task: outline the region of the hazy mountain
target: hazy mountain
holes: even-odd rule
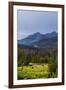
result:
[[[38,32],[34,33],[33,35],[29,35],[28,37],[24,39],[18,40],[18,44],[21,45],[26,45],[34,47],[41,47],[48,48],[53,47],[57,47],[57,33],[55,32],[44,34],[42,34]]]
[[[34,33],[33,35],[29,35],[28,37],[24,39],[18,40],[18,44],[20,44],[31,45],[31,44],[40,40],[43,38],[43,35],[38,32]]]

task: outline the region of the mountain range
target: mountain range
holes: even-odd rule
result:
[[[57,32],[53,32],[44,34],[42,34],[38,32],[37,32],[33,34],[26,37],[26,38],[19,40],[18,41],[18,45],[24,45],[38,48],[57,48],[57,40],[58,42],[57,38],[58,40],[58,36]]]

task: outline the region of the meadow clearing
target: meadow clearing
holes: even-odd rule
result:
[[[31,79],[42,78],[48,78],[48,73],[49,75],[48,68],[48,64],[44,64],[42,65],[38,65],[26,66],[18,67],[18,75],[19,79],[30,79],[33,78]]]

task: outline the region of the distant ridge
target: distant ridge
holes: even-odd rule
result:
[[[53,32],[45,34],[42,34],[38,32],[37,32],[33,34],[28,36],[29,37],[23,38],[25,39],[18,40],[18,45],[25,45],[35,47],[41,48],[39,47],[50,48],[51,47],[56,48],[57,46],[57,40],[58,36],[57,32]]]

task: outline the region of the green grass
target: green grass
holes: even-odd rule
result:
[[[18,70],[18,75],[17,73],[18,77],[17,75],[18,79],[31,79],[44,78],[48,78],[49,73],[48,70],[48,64],[44,64],[38,65],[40,64],[35,64],[31,66],[26,66],[18,67],[17,72]]]

